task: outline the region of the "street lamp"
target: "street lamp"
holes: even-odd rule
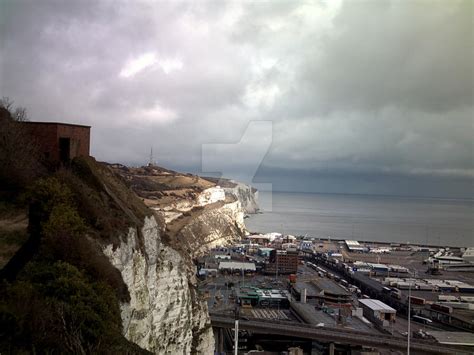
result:
[[[234,355],[238,355],[238,344],[239,326],[239,316],[240,312],[239,305],[237,304],[234,311],[235,315],[235,324],[234,343]]]
[[[410,280],[409,287],[408,306],[408,326],[407,345],[407,355],[410,355],[410,346],[411,326],[411,282]],[[413,275],[415,279],[416,277],[416,271],[415,269]]]
[[[410,335],[411,331],[410,327],[411,313],[411,281],[409,284],[408,307],[408,319],[407,344],[407,355],[410,355]]]

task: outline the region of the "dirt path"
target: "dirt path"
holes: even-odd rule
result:
[[[26,213],[21,213],[14,215],[0,218],[0,268],[2,268],[24,243],[27,239],[27,233],[28,219]]]

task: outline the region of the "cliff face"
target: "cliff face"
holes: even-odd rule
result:
[[[182,227],[177,234],[176,239],[184,242],[181,247],[193,258],[199,257],[215,247],[221,245],[227,245],[237,241],[246,233],[244,222],[244,213],[239,200],[223,203],[211,208],[203,209],[203,212],[190,219],[187,224]]]
[[[121,273],[130,293],[130,302],[122,303],[121,310],[125,337],[143,348],[159,354],[189,354],[193,353],[212,354],[214,350],[214,340],[205,302],[201,301],[196,288],[195,270],[191,262],[184,259],[177,251],[162,243],[158,226],[154,217],[145,217],[144,225],[141,230],[144,246],[141,251],[138,245],[137,229],[130,228],[128,235],[115,250],[112,245],[105,246],[104,253],[111,262]]]
[[[259,212],[258,199],[258,190],[249,185],[244,184],[230,179],[220,178],[206,177],[205,179],[212,182],[223,189],[227,196],[231,196],[235,199],[239,200],[242,206],[243,210],[246,214],[253,214]]]
[[[259,209],[258,204],[258,191],[252,187],[248,185],[239,182],[231,181],[235,186],[224,187],[224,191],[228,194],[232,195],[239,200],[242,205],[243,210],[248,214],[252,214],[257,213]]]
[[[208,181],[194,176],[184,175],[159,168],[142,168],[134,170],[129,168],[119,167],[118,171],[128,182],[141,199],[154,211],[154,215],[146,217],[140,230],[131,227],[119,243],[104,245],[103,252],[120,272],[130,294],[130,301],[121,303],[121,313],[125,337],[143,348],[158,354],[212,354],[214,350],[214,340],[206,304],[197,290],[196,270],[192,260],[218,245],[226,245],[237,240],[246,233],[244,222],[245,211],[238,197],[243,197],[246,204],[256,202],[250,198],[251,188],[247,189],[242,185],[233,189],[231,194],[228,190]]]
[[[243,220],[245,213],[254,213],[258,208],[256,200],[256,191],[249,186],[229,180],[222,179],[204,178],[188,174],[183,174],[154,166],[139,168],[129,168],[121,166],[113,166],[114,170],[124,177],[131,187],[155,213],[158,219],[162,222],[164,229],[163,237],[174,247],[192,258],[201,255],[217,245],[225,245],[237,240],[247,232]]]
[[[248,205],[249,190],[234,183],[232,193],[211,181],[187,174],[181,174],[157,167],[150,167],[134,169],[97,163],[92,157],[72,160],[70,167],[55,173],[53,177],[37,182],[35,198],[31,201],[29,230],[36,231],[33,246],[26,256],[18,252],[23,266],[36,255],[44,258],[36,264],[44,268],[45,274],[50,275],[50,267],[57,267],[55,260],[61,260],[63,271],[70,276],[73,269],[82,282],[70,278],[70,287],[80,284],[82,288],[80,294],[97,296],[97,308],[85,313],[93,321],[102,325],[89,343],[82,344],[80,339],[76,341],[78,349],[99,349],[112,352],[135,353],[144,349],[157,354],[213,354],[214,340],[206,303],[198,292],[195,266],[192,260],[218,245],[225,245],[237,240],[245,233],[244,212],[240,198]],[[69,328],[62,318],[57,317],[51,321],[60,324],[50,331]],[[63,298],[57,300],[58,313],[64,309]],[[78,295],[73,294],[67,305],[74,306]],[[54,336],[62,347],[64,343],[64,335]],[[68,348],[62,352],[85,352]],[[58,293],[62,294],[64,287],[61,283]],[[67,336],[77,337],[75,331]],[[103,329],[112,329],[109,333]]]
[[[130,302],[121,303],[121,312],[125,337],[145,349],[158,354],[212,354],[214,350],[214,340],[206,304],[198,293],[197,288],[196,271],[191,259],[203,254],[217,245],[225,245],[238,239],[245,231],[242,208],[238,200],[230,202],[218,201],[218,205],[202,209],[200,214],[191,216],[175,236],[180,242],[179,252],[163,242],[160,233],[160,228],[154,216],[146,217],[141,232],[144,247],[140,248],[137,229],[130,228],[127,236],[121,242],[119,246],[107,245],[103,251],[110,261],[120,272],[130,294]]]

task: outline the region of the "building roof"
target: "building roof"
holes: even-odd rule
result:
[[[335,323],[334,317],[325,312],[321,310],[316,310],[313,304],[296,302],[291,302],[291,308],[297,312],[299,316],[303,318],[307,322],[311,324],[316,325],[328,327],[336,327],[341,326],[336,324]],[[344,317],[344,328],[347,328],[362,331],[371,332],[374,334],[378,333],[377,329],[365,323],[360,318],[356,317]]]
[[[364,305],[374,311],[380,311],[386,313],[396,313],[396,310],[382,302],[376,299],[359,299],[359,303],[363,304]]]
[[[223,261],[219,263],[219,269],[223,269],[244,270],[248,270],[255,271],[256,269],[255,264],[253,263],[243,262],[227,261]]]
[[[337,283],[330,279],[324,278],[317,278],[311,281],[316,287],[318,289],[324,291],[325,294],[329,294],[343,296],[349,296],[352,294],[346,290],[339,285]]]
[[[277,299],[288,298],[288,291],[284,290],[270,289],[272,290],[257,289],[256,292],[259,296],[261,298],[268,298]]]
[[[352,240],[345,240],[346,245],[349,250],[364,250],[364,248],[358,241]]]
[[[250,286],[243,286],[237,290],[237,295],[242,298],[245,297],[249,298],[268,299],[288,299],[289,294],[287,290],[277,289],[261,289],[256,287]]]
[[[467,332],[435,331],[431,331],[427,332],[434,337],[440,344],[460,345],[469,346],[474,346],[474,334]]]
[[[277,249],[275,250],[278,255],[297,255],[298,253],[297,249],[291,248],[287,249]]]
[[[267,239],[267,240],[271,239],[271,237],[267,235],[251,235],[246,237],[248,239]]]
[[[369,265],[373,268],[378,269],[388,269],[388,266],[384,264],[369,263],[371,264]]]
[[[307,295],[307,297],[314,297],[318,295],[319,295],[321,290],[315,287],[311,282],[305,281],[301,281],[297,280],[296,283],[293,284],[293,288],[299,293],[301,293],[303,289],[306,289]]]
[[[91,126],[85,125],[76,124],[61,122],[48,122],[30,121],[23,121],[20,123],[25,124],[29,124],[48,125],[57,125],[72,126],[86,128],[91,128]]]

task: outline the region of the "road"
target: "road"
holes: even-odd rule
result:
[[[351,330],[333,329],[322,327],[317,327],[306,324],[302,325],[280,321],[274,321],[239,320],[239,329],[246,330],[261,334],[270,334],[302,338],[310,339],[325,342],[334,342],[379,348],[405,351],[407,346],[406,340],[401,338],[388,335],[382,335],[363,332]],[[411,350],[413,353],[426,354],[471,354],[471,352],[462,348],[438,344],[431,341],[416,339],[412,339],[411,344]],[[234,320],[231,316],[227,316],[211,313],[211,322],[213,327],[220,328],[234,328]]]

